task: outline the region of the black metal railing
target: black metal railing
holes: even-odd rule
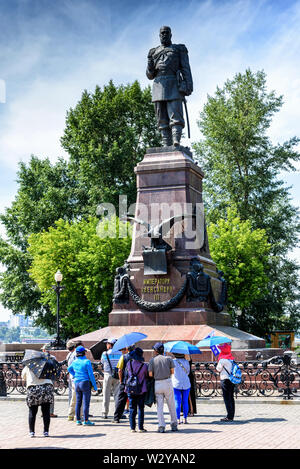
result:
[[[258,361],[238,362],[242,372],[242,382],[235,386],[235,390],[236,396],[247,397],[280,397],[284,399],[292,399],[300,396],[300,365],[293,363],[289,355],[275,357],[264,361]],[[196,393],[197,397],[208,398],[221,397],[222,395],[219,374],[216,370],[217,362],[210,362],[202,363],[194,363],[192,368],[195,379]],[[4,363],[0,364],[0,380],[6,387],[6,394],[16,393],[25,394],[26,390],[25,383],[22,379],[21,374],[23,365],[17,361],[16,363]],[[57,395],[61,395],[65,394],[68,388],[68,378],[67,367],[63,364],[59,378],[54,383],[54,390]],[[96,391],[92,390],[93,395],[101,395],[103,374],[98,362],[92,362],[93,369],[98,390]]]
[[[293,363],[289,355],[274,357],[268,360],[262,361],[237,362],[242,371],[242,382],[234,387],[236,396],[251,397],[281,397],[284,399],[291,399],[294,397],[300,397],[300,365]],[[196,363],[194,367],[194,373],[196,385],[196,395],[199,397],[208,397],[210,398],[222,396],[219,374],[216,370],[217,362],[211,362],[209,363]]]

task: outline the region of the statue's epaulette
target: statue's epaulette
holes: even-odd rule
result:
[[[177,44],[178,49],[179,47],[180,52],[183,52],[188,53],[188,51],[185,45],[183,44]]]
[[[152,48],[149,50],[148,57],[152,57],[158,47],[153,47],[155,48]]]

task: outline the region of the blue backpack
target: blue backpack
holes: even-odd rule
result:
[[[227,372],[229,380],[234,384],[240,384],[242,380],[242,372],[237,363],[233,360],[231,360],[232,362],[232,366],[231,373],[229,373],[227,369],[224,367]]]

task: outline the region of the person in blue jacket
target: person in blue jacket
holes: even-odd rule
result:
[[[91,393],[91,389],[92,385],[96,392],[97,390],[97,386],[93,372],[91,361],[85,357],[86,349],[82,346],[78,346],[76,349],[76,358],[68,368],[68,371],[74,378],[76,397],[76,406],[75,410],[76,414],[77,426],[82,424],[80,417],[81,407],[83,403],[83,419],[84,417],[83,425],[93,425],[95,424],[88,419],[89,412]]]

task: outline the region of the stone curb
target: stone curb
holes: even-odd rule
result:
[[[277,398],[266,398],[268,399],[260,398],[246,398],[236,397],[236,405],[245,404],[253,404],[286,405],[300,405],[300,397],[298,397],[288,400],[283,399],[279,397]],[[197,398],[197,404],[208,404],[210,405],[223,403],[223,398]],[[23,401],[26,399],[26,395],[16,395],[10,396],[1,396],[0,401],[8,401],[12,402]],[[68,402],[68,397],[55,395],[55,401]],[[92,396],[92,400],[95,402],[102,402],[102,397]]]

